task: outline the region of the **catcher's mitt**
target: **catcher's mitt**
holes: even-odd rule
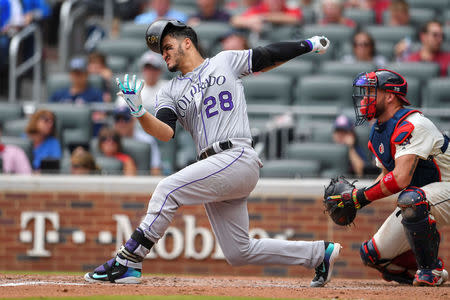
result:
[[[353,201],[352,194],[355,189],[354,184],[349,182],[343,176],[332,178],[329,185],[325,188],[324,195],[324,205],[328,213],[334,222],[338,225],[344,226],[351,224],[356,216],[357,209],[355,206],[355,202]]]

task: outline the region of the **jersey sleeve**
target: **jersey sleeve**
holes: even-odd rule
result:
[[[404,155],[411,154],[417,155],[423,159],[427,159],[431,153],[434,142],[434,136],[428,132],[427,127],[420,122],[413,122],[414,128],[409,135],[402,139],[400,143],[394,145],[396,149],[395,155],[395,159]]]
[[[167,85],[164,85],[158,92],[156,96],[155,103],[155,116],[157,113],[159,109],[166,108],[170,109],[176,114],[177,114],[176,105],[168,90]]]
[[[225,66],[229,66],[232,70],[235,76],[239,78],[248,75],[252,73],[252,56],[253,52],[251,48],[248,50],[240,50],[234,51],[236,50],[223,51],[217,55],[218,61],[219,64]]]

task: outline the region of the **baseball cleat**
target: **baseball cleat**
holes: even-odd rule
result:
[[[88,282],[107,282],[125,284],[137,284],[141,283],[141,271],[142,270],[124,266],[120,264],[113,258],[104,264],[99,266],[92,272],[85,274],[84,279]]]
[[[330,281],[335,260],[339,255],[340,249],[342,248],[339,243],[335,243],[329,242],[330,243],[325,242],[326,248],[324,258],[321,264],[315,268],[315,275],[314,279],[310,282],[310,287],[322,287],[326,285]]]
[[[448,280],[448,273],[445,269],[441,269],[437,268],[438,269],[429,270],[431,269],[418,270],[415,276],[413,283],[414,286],[437,286],[441,285]]]

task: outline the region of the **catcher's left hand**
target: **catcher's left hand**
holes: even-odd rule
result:
[[[344,226],[351,224],[356,216],[356,211],[361,208],[361,204],[357,200],[356,194],[358,190],[355,188],[354,184],[349,182],[342,176],[331,179],[329,186],[325,188],[324,197],[324,203],[326,210],[329,214],[333,221],[338,225]]]

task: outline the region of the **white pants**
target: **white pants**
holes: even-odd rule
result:
[[[380,258],[387,259],[391,259],[411,249],[408,242],[401,222],[402,220],[402,216],[399,212],[400,208],[396,208],[392,214],[388,217],[374,236],[375,242],[380,254]],[[435,218],[438,230],[442,226],[450,224],[450,182],[435,182],[421,188],[425,193],[427,199],[431,204],[431,215]]]
[[[195,163],[164,179],[159,183],[149,203],[147,214],[140,226],[147,238],[156,243],[163,235],[171,222],[176,211],[181,205],[204,205],[213,230],[227,261],[232,265],[258,264],[262,265],[269,264],[302,265],[308,268],[314,268],[322,262],[325,250],[323,241],[308,242],[304,241],[288,241],[272,239],[250,239],[248,234],[249,228],[249,220],[246,199],[257,183],[259,176],[260,161],[255,151],[249,147],[235,147]]]

